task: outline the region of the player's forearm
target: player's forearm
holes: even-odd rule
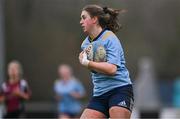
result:
[[[19,96],[24,99],[27,100],[30,98],[30,94],[22,92],[22,94],[21,92]]]
[[[2,102],[6,99],[5,98],[4,96],[0,96],[0,102]]]
[[[117,66],[106,62],[96,62],[90,61],[88,65],[88,68],[92,70],[96,70],[94,71],[98,72],[109,75],[114,75],[115,74],[117,70]]]
[[[71,96],[77,99],[79,99],[83,97],[84,96],[77,92],[73,92],[72,91]]]

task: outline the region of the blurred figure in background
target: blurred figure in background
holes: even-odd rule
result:
[[[134,83],[135,101],[135,105],[136,109],[140,111],[140,115],[144,115],[146,116],[146,112],[151,114],[152,117],[144,117],[145,118],[155,118],[157,117],[157,113],[160,106],[161,106],[158,93],[157,81],[155,69],[153,60],[151,58],[147,57],[144,57],[140,59],[138,65],[139,69],[138,70],[138,74],[137,79]],[[152,114],[153,113],[155,114]]]
[[[3,82],[1,87],[0,94],[0,102],[4,102],[6,107],[6,115],[3,117],[8,118],[17,118],[21,116],[21,114],[23,114],[25,108],[24,105],[24,100],[28,100],[30,97],[30,90],[26,80],[23,79],[23,72],[21,64],[17,61],[13,60],[15,61],[11,61],[8,65],[8,80]]]
[[[177,77],[174,82],[173,89],[173,106],[176,108],[180,108],[180,77]]]
[[[180,119],[180,76],[178,77],[176,77],[173,83],[172,92],[173,90],[172,95],[172,106],[174,107],[167,107],[163,109],[162,108],[161,114],[161,118],[159,119]],[[167,93],[166,89],[165,92],[166,93]],[[169,87],[168,90],[170,90]]]
[[[65,64],[63,64],[58,67],[58,73],[59,77],[55,82],[54,86],[54,90],[56,94],[56,99],[58,103],[58,107],[59,119],[63,119],[74,118],[78,116],[80,114],[81,110],[81,105],[79,101],[79,99],[83,97],[84,95],[84,89],[82,85],[73,75],[72,70],[70,66]]]

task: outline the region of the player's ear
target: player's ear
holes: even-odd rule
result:
[[[98,17],[96,16],[95,15],[92,19],[93,24],[97,23],[98,21]]]

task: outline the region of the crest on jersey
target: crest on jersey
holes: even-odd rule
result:
[[[94,61],[101,62],[105,62],[106,60],[106,51],[104,47],[100,45],[100,46],[97,47],[95,54]]]

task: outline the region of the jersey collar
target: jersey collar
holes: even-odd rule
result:
[[[92,40],[90,37],[89,35],[88,37],[89,42],[92,42],[97,40],[107,29],[108,28],[104,28],[99,34],[97,37]]]

